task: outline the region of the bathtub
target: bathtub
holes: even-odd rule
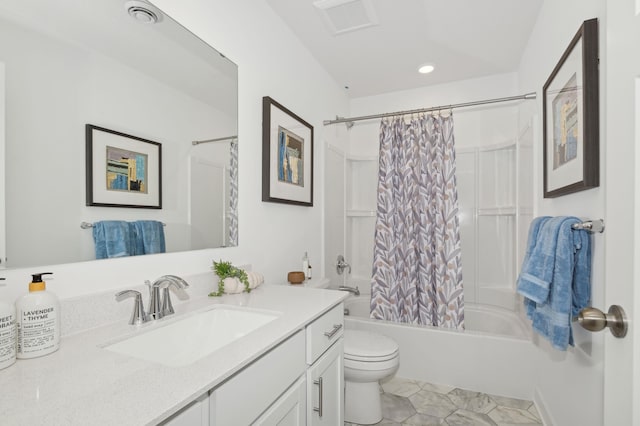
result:
[[[483,305],[465,304],[465,331],[459,331],[442,329],[434,327],[400,324],[389,321],[369,319],[369,295],[351,296],[344,301],[346,329],[373,331],[387,336],[398,342],[400,353],[400,366],[396,376],[493,394],[530,400],[533,396],[536,379],[535,365],[538,352],[531,340],[530,327],[513,312],[505,309]]]

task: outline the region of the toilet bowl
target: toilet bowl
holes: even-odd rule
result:
[[[399,351],[397,343],[388,337],[375,333],[364,331],[344,330],[344,369],[345,391],[345,422],[365,425],[378,423],[382,418],[381,403],[379,387],[380,380],[393,374],[399,366]]]

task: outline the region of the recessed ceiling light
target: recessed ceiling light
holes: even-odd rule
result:
[[[133,18],[137,21],[141,23],[148,24],[154,24],[161,21],[162,17],[162,13],[155,7],[149,3],[145,1],[135,0],[129,0],[125,2],[125,9],[129,14]]]
[[[418,70],[419,73],[426,74],[431,73],[435,69],[434,65],[430,64],[425,64],[421,66],[420,67]]]

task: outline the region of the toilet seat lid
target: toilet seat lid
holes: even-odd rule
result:
[[[344,330],[344,357],[350,359],[359,360],[382,361],[397,356],[398,350],[398,344],[393,340],[380,334],[364,331]]]

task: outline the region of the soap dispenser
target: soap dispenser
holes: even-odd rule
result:
[[[34,358],[52,353],[59,348],[60,336],[60,305],[57,297],[52,293],[46,290],[46,283],[42,279],[42,275],[49,275],[53,273],[38,273],[32,275],[32,280],[29,284],[29,293],[19,298],[15,304],[17,320],[17,359],[23,359]]]
[[[15,310],[12,304],[0,301],[0,370],[5,368],[15,363],[16,359],[16,331]],[[0,280],[5,280],[5,278],[0,278]]]

